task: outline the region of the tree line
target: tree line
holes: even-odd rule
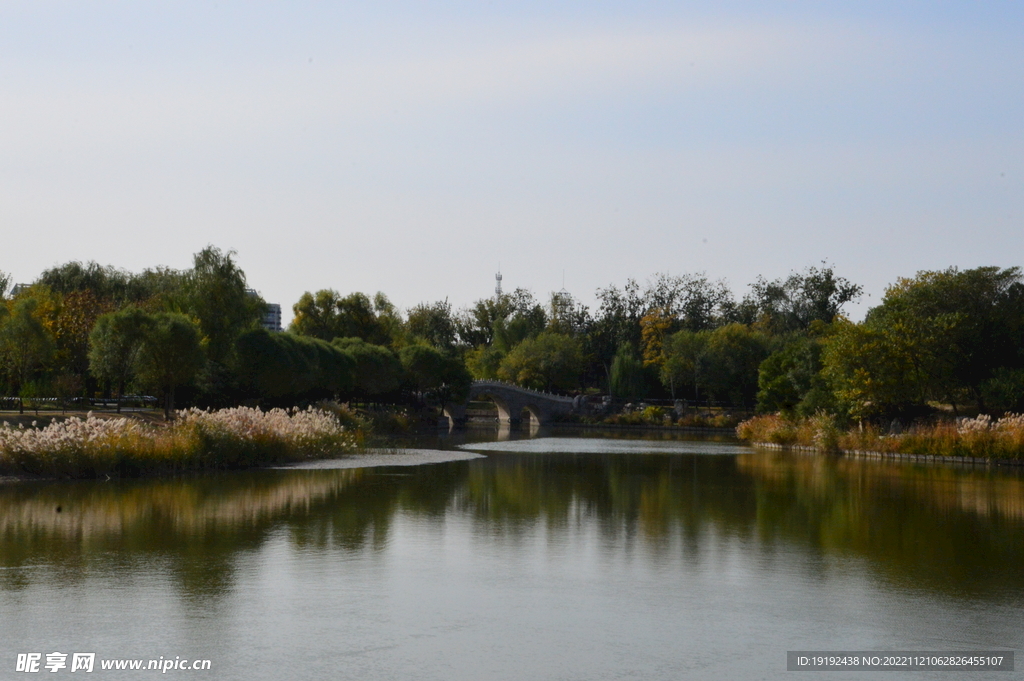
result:
[[[0,378],[9,396],[119,396],[144,389],[160,394],[168,412],[178,403],[213,406],[247,403],[286,405],[329,399],[443,405],[464,398],[472,379],[503,379],[529,388],[576,393],[609,393],[623,402],[654,398],[721,403],[740,409],[807,415],[823,411],[862,420],[920,415],[940,404],[954,410],[1010,411],[1024,409],[1024,282],[1019,268],[928,271],[896,282],[858,324],[843,317],[844,306],[858,299],[863,288],[838,275],[827,262],[771,281],[759,277],[739,300],[724,282],[700,274],[656,275],[644,284],[632,280],[597,290],[594,310],[560,290],[542,302],[526,289],[484,298],[458,311],[446,301],[425,302],[400,312],[383,293],[305,292],[293,306],[294,320],[286,333],[270,333],[259,326],[266,303],[251,291],[233,255],[211,246],[195,254],[192,268],[182,271],[158,268],[136,273],[76,261],[47,270],[31,285],[6,295],[11,281],[0,272]]]
[[[133,273],[92,263],[71,262],[45,271],[33,284],[12,290],[9,276],[0,273],[0,383],[6,396],[18,397],[21,412],[26,398],[100,396],[118,398],[144,390],[159,394],[167,416],[180,404],[216,407],[256,403],[266,406],[288,406],[328,399],[406,403],[411,401],[439,405],[464,397],[472,379],[461,357],[419,336],[404,333],[405,322],[382,294],[372,301],[358,293],[351,297],[355,302],[343,315],[351,324],[332,327],[340,333],[318,334],[297,329],[273,334],[260,326],[267,304],[248,287],[245,275],[231,253],[211,246],[194,255],[192,268],[182,271],[160,268]]]

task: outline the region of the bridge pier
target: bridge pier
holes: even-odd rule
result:
[[[468,419],[466,405],[464,404],[449,404],[444,407],[443,413],[449,420],[450,427],[461,427],[465,425]]]

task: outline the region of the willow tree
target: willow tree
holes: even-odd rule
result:
[[[327,397],[338,399],[351,393],[354,387],[355,359],[339,348],[319,339],[300,336],[292,333],[271,333],[262,328],[243,333],[236,342],[236,370],[243,388],[252,397],[280,404],[295,403],[305,400]]]
[[[609,381],[609,391],[616,398],[625,400],[643,398],[647,389],[644,368],[641,360],[630,345],[622,344],[612,359]]]
[[[247,289],[245,273],[235,264],[233,251],[223,252],[212,245],[194,255],[193,268],[185,273],[181,296],[181,310],[196,320],[207,345],[206,350],[208,358],[222,365],[229,360],[236,339],[243,332],[257,327],[265,308],[265,302]]]
[[[337,338],[331,344],[349,354],[355,362],[354,369],[355,392],[359,396],[370,399],[395,391],[401,386],[403,371],[399,359],[389,348],[367,342],[360,338]]]

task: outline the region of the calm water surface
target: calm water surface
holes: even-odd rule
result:
[[[32,678],[14,672],[17,652],[95,652],[98,659],[210,658],[212,672],[169,671],[165,676],[228,679],[494,680],[567,679],[769,679],[817,676],[785,671],[787,650],[1022,650],[1024,641],[1024,479],[1015,472],[895,465],[756,451],[731,442],[663,437],[644,440],[560,431],[537,438],[495,442],[495,433],[471,432],[469,444],[446,438],[433,447],[465,447],[486,457],[420,466],[262,471],[177,480],[89,483],[21,483],[0,485],[0,678]],[[905,678],[1022,678],[1020,673],[908,673]],[[159,672],[97,672],[85,678],[157,678]],[[828,673],[825,679],[866,679],[863,673]]]

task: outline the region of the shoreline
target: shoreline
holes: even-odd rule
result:
[[[1024,459],[999,459],[979,457],[955,457],[939,455],[929,455],[893,452],[885,452],[865,450],[840,450],[836,452],[830,452],[818,447],[803,445],[786,445],[764,442],[749,442],[752,447],[782,451],[789,451],[806,454],[822,454],[854,459],[871,460],[884,460],[939,464],[953,464],[966,467],[983,466],[1007,466],[1020,467],[1024,466]]]
[[[698,433],[723,434],[730,434],[735,435],[735,427],[709,427],[648,425],[616,424],[595,424],[573,423],[553,423],[549,425],[560,427],[578,427],[600,429],[645,430],[673,432],[671,431]]]
[[[459,461],[468,461],[487,457],[485,455],[467,450],[442,450],[415,448],[393,450],[383,449],[373,449],[343,457],[316,459],[288,464],[259,467],[250,470],[327,470],[426,465]]]
[[[529,430],[537,427],[544,428],[548,427],[565,428],[606,429],[648,431],[681,432],[719,434],[727,434],[735,436],[735,427],[707,427],[677,426],[618,424],[554,422],[536,426],[525,422],[515,428],[519,430]],[[489,421],[469,421],[462,427],[467,428],[496,428],[509,427],[508,424],[502,424]]]
[[[135,477],[78,478],[50,476],[38,476],[30,474],[0,474],[0,485],[27,482],[131,481],[191,477],[202,475],[264,470],[329,470],[371,468],[391,466],[412,466],[473,460],[487,457],[482,454],[466,450],[437,450],[417,448],[394,450],[374,448],[344,456],[300,461],[292,463],[259,465],[248,468],[209,470],[182,471],[172,475],[142,475]]]

